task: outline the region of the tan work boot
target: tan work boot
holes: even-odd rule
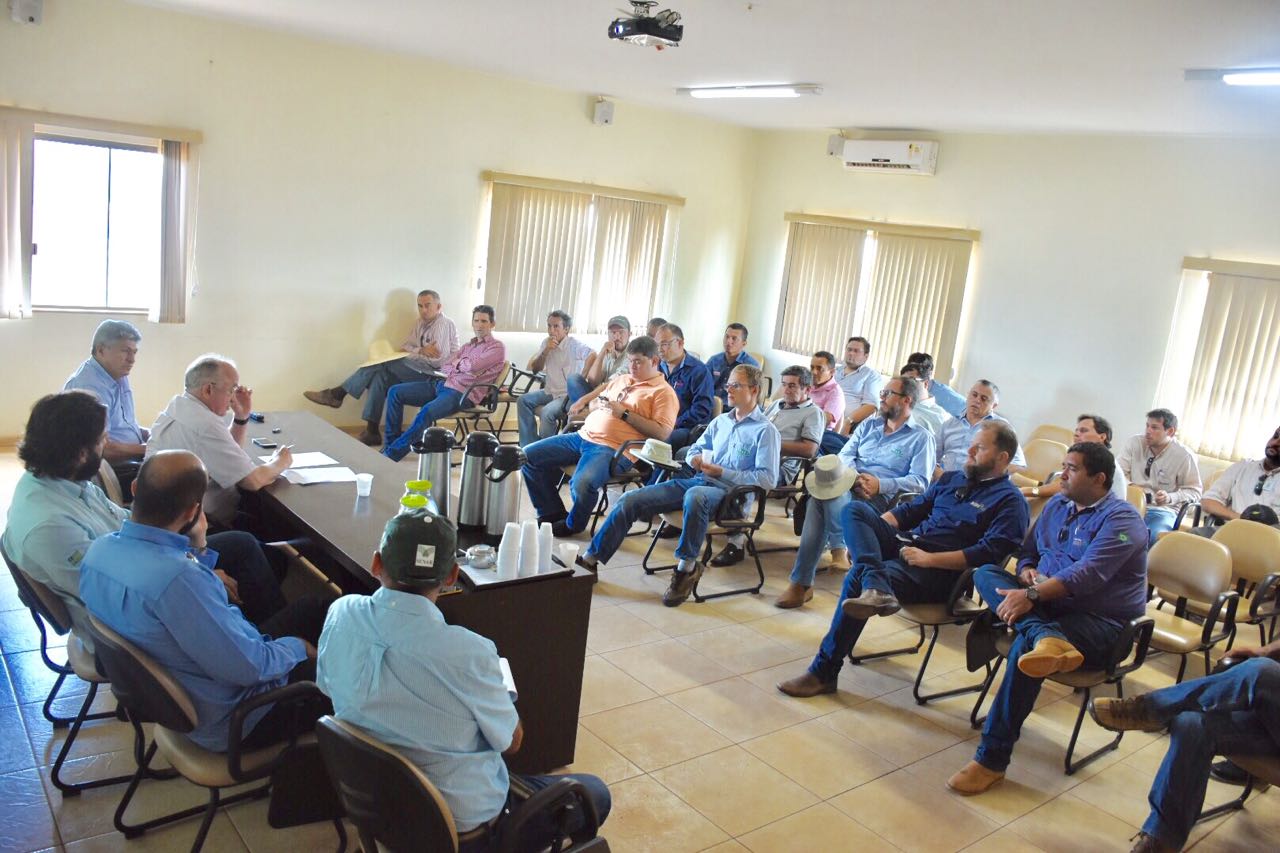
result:
[[[900,604],[897,598],[891,594],[872,589],[866,589],[859,596],[845,600],[842,605],[842,612],[850,618],[866,620],[876,616],[888,616],[900,611]]]
[[[1149,704],[1143,696],[1131,698],[1107,698],[1103,697],[1092,699],[1089,706],[1089,713],[1099,726],[1112,731],[1120,732],[1133,730],[1147,732],[1160,732],[1167,726],[1151,715]]]
[[[1079,668],[1083,662],[1083,655],[1071,644],[1064,639],[1053,637],[1045,637],[1039,641],[1033,649],[1021,655],[1017,663],[1019,671],[1026,675],[1037,678],[1044,678],[1059,672],[1069,672]]]
[[[792,582],[783,593],[779,596],[775,602],[776,607],[784,609],[798,608],[813,598],[813,592],[811,587]]]
[[[829,567],[832,571],[848,571],[852,566],[847,549],[843,548],[833,548],[830,552],[831,557]]]
[[[335,408],[339,408],[346,395],[345,390],[339,387],[335,388],[323,389],[319,391],[304,391],[303,394],[306,399],[317,404]]]
[[[824,682],[810,672],[802,675],[777,684],[777,689],[787,695],[797,698],[808,698],[819,695],[836,693],[837,689],[836,682]]]
[[[1002,772],[991,770],[972,759],[964,767],[949,778],[946,783],[948,788],[964,796],[971,796],[983,793],[1001,781],[1006,775]]]

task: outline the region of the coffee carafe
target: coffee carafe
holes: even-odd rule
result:
[[[451,516],[450,482],[451,470],[451,451],[455,444],[453,433],[447,429],[433,426],[425,430],[419,440],[411,444],[412,451],[418,455],[418,479],[431,481],[431,496],[438,509],[438,514],[446,518]]]
[[[499,445],[498,439],[492,434],[478,431],[470,434],[465,441],[459,491],[458,528],[484,528],[486,524],[486,500],[489,484],[486,474]]]
[[[519,513],[522,490],[522,478],[519,472],[526,460],[524,452],[517,446],[505,445],[497,448],[486,475],[488,492],[486,499],[485,525],[487,535],[500,538],[504,531],[506,523],[519,521]]]

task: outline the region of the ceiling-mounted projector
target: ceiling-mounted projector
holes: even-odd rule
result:
[[[616,18],[609,26],[608,34],[611,39],[616,39],[644,46],[652,46],[660,50],[665,48],[678,46],[683,36],[683,27],[680,23],[681,17],[678,12],[667,9],[652,15],[652,10],[658,3],[654,0],[630,0],[633,14],[629,16]]]

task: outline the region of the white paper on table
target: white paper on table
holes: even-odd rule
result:
[[[320,483],[353,482],[357,479],[355,472],[348,467],[341,467],[290,469],[284,472],[283,476],[290,482],[297,485],[308,485]]]
[[[518,694],[509,662],[505,657],[500,657],[499,662],[503,683],[507,690],[512,701],[518,700]]]
[[[291,468],[301,468],[325,466],[338,464],[338,460],[334,459],[323,452],[303,452],[293,454]],[[263,462],[269,462],[273,457],[269,455],[262,455],[258,458]]]

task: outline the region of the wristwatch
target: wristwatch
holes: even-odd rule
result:
[[[624,409],[620,417],[622,421],[628,421],[631,414],[629,410]]]
[[[1034,585],[1025,590],[1027,600],[1033,604],[1040,602],[1040,592]]]
[[[1040,486],[1036,486],[1031,489],[1031,493],[1032,497],[1038,498],[1040,495]]]
[[[250,419],[246,417],[242,419],[240,418],[233,417],[233,423],[236,425],[246,425]]]

